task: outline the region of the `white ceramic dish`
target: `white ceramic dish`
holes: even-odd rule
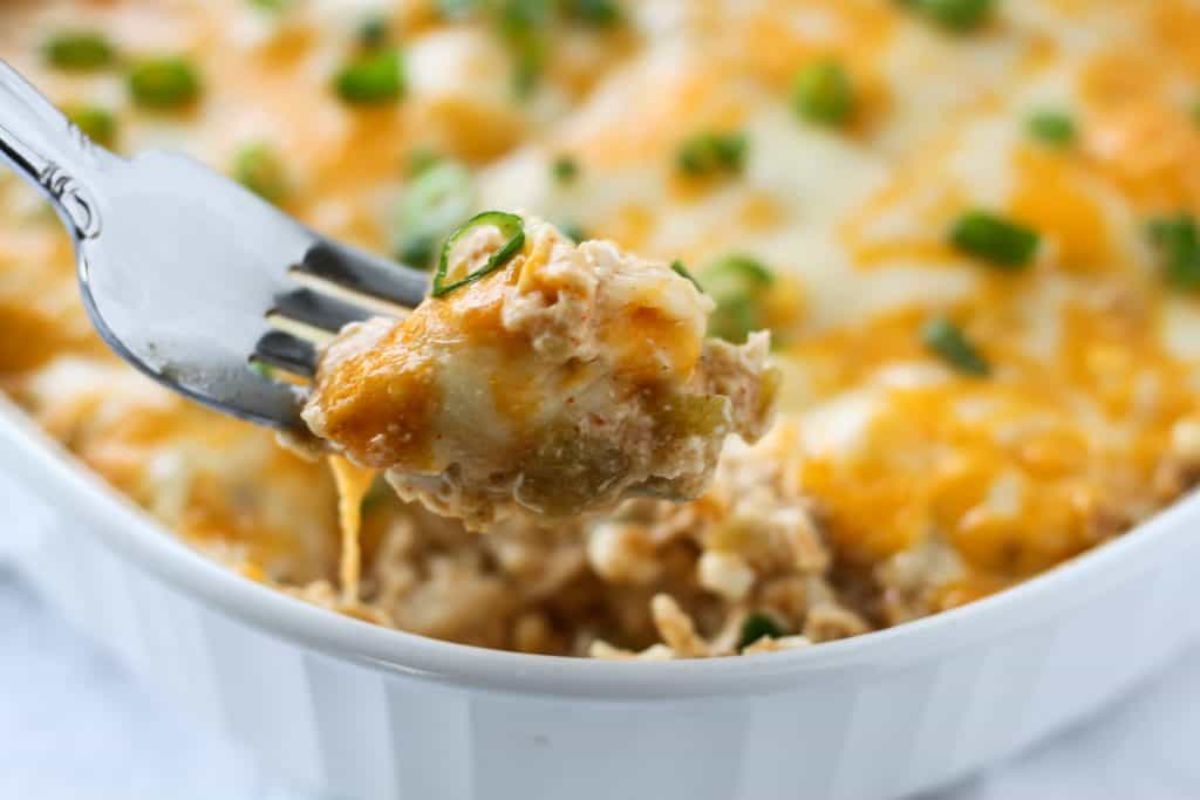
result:
[[[773,800],[785,798],[891,798],[944,784],[1024,746],[1082,716],[1145,676],[1200,630],[1200,580],[1196,580],[1200,495],[1193,495],[1126,536],[1019,587],[970,606],[894,629],[802,651],[738,659],[632,664],[526,656],[454,645],[390,631],[326,612],[239,578],[188,549],[63,452],[10,405],[0,399],[0,472],[11,486],[0,486],[9,547],[52,603],[180,705],[249,744],[270,770],[304,788],[338,797],[390,800],[540,799]]]

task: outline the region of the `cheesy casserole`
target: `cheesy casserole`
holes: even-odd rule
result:
[[[515,515],[542,522],[609,509],[626,496],[640,495],[692,501],[706,488],[726,437],[735,432],[747,441],[758,441],[771,418],[777,379],[767,364],[768,334],[758,331],[741,347],[705,335],[713,305],[682,267],[643,261],[606,242],[572,243],[551,225],[499,212],[483,212],[450,239],[444,266],[459,272],[433,284],[433,294],[402,320],[374,319],[347,327],[324,351],[304,416],[312,432],[357,464],[384,470],[399,495],[478,531]]]
[[[442,239],[476,211],[519,211],[551,221],[570,239],[605,240],[652,260],[685,264],[713,306],[707,348],[756,347],[750,332],[769,329],[780,375],[778,421],[756,445],[728,441],[710,489],[686,504],[635,498],[611,512],[542,525],[502,518],[474,533],[374,485],[342,510],[363,524],[352,569],[341,570],[337,491],[327,468],[280,449],[269,434],[193,406],[135,375],[98,343],[77,300],[69,243],[37,199],[11,178],[0,176],[0,385],[57,439],[187,541],[256,581],[365,619],[442,639],[521,651],[645,659],[711,656],[808,646],[929,615],[1004,589],[1119,535],[1189,491],[1200,473],[1200,2],[1188,0],[193,0],[9,0],[0,9],[0,55],[46,90],[89,134],[120,152],[165,146],[194,154],[325,233],[432,268]]]

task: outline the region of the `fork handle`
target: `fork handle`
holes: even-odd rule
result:
[[[100,217],[94,189],[105,160],[113,157],[95,145],[49,101],[8,64],[0,59],[0,159],[10,165],[18,175],[35,187],[50,200],[64,223],[78,242],[96,237],[100,231]]]

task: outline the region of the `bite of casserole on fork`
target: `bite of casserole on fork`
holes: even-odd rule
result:
[[[548,222],[500,212],[486,212],[470,220],[446,242],[431,295],[403,320],[376,318],[347,326],[322,352],[313,389],[302,415],[312,431],[333,449],[362,466],[383,470],[399,495],[479,529],[513,514],[561,517],[607,508],[632,495],[690,500],[705,488],[729,433],[752,442],[766,432],[773,410],[779,374],[768,363],[768,333],[755,333],[741,346],[705,336],[712,303],[682,265],[639,259],[607,241],[573,242]]]

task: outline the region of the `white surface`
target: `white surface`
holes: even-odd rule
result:
[[[47,609],[17,572],[0,562],[0,686],[6,687],[0,703],[0,798],[36,797],[40,800],[212,800],[308,800],[262,781],[241,751],[165,709],[145,688]],[[1086,798],[1090,800],[1169,800],[1200,797],[1200,764],[1193,755],[1200,734],[1200,646],[1187,651],[1168,670],[1121,702],[1054,740],[955,789],[932,796],[929,800],[1022,800]]]
[[[261,763],[296,787],[364,800],[593,800],[638,797],[666,800],[886,800],[965,777],[1059,731],[1152,676],[1190,642],[1199,641],[1200,493],[1078,560],[984,601],[872,635],[762,657],[631,664],[539,657],[468,648],[382,629],[318,609],[242,579],[196,554],[46,443],[0,400],[0,491],[0,543],[51,605],[194,720],[246,743]],[[262,791],[253,773],[197,762],[212,748],[201,739],[169,751],[171,723],[150,732],[155,749],[139,745],[128,722],[103,739],[181,776],[247,782],[243,788],[201,786],[200,795],[238,800],[237,791]],[[1166,797],[1161,786],[1129,789],[1104,772],[1122,759],[1105,754],[1082,772],[1116,797]],[[129,785],[115,799],[162,796],[150,777],[145,790],[122,768]],[[71,683],[59,677],[50,693],[68,697]],[[6,683],[32,696],[32,681],[13,678]],[[92,748],[74,747],[100,763],[109,763]],[[81,730],[75,716],[60,717],[68,730]]]

